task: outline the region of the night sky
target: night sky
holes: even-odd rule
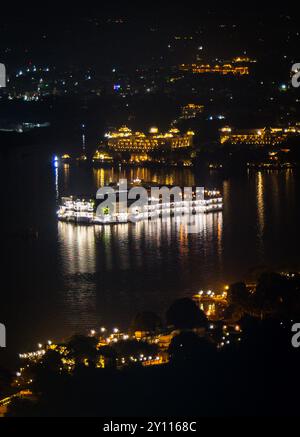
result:
[[[176,59],[173,47],[166,51],[167,46],[173,43],[175,35],[193,35],[194,40],[205,45],[205,55],[209,57],[217,55],[225,57],[244,50],[256,56],[263,55],[276,56],[277,50],[295,51],[295,45],[292,39],[287,40],[287,35],[297,29],[297,22],[288,14],[272,9],[272,14],[267,10],[245,7],[237,9],[232,7],[209,9],[187,1],[183,6],[146,4],[131,2],[130,6],[124,2],[114,2],[111,6],[86,8],[54,6],[49,7],[40,5],[33,7],[22,5],[15,12],[6,7],[2,14],[0,26],[0,56],[11,67],[37,61],[67,66],[71,64],[97,68],[104,73],[113,66],[129,69],[141,64],[163,65]],[[183,62],[192,61],[194,53],[192,46],[187,44],[183,47],[177,47]]]

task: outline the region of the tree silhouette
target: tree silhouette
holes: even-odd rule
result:
[[[132,340],[126,341],[120,341],[112,346],[118,357],[124,357],[137,356],[142,354],[146,356],[154,356],[158,351],[158,346],[155,344],[150,344],[146,342],[142,341]]]
[[[138,313],[133,320],[131,326],[132,331],[136,331],[155,332],[161,325],[161,319],[154,313],[149,311],[149,312],[145,311],[145,312]]]
[[[1,368],[0,369],[0,392],[5,390],[9,388],[13,380],[13,376],[11,372],[5,369]]]
[[[211,357],[216,351],[215,347],[205,338],[200,338],[196,333],[192,332],[183,332],[173,338],[169,347],[169,351],[170,357],[172,362],[178,362],[206,360],[210,359]]]
[[[166,314],[167,324],[173,326],[177,329],[192,329],[202,327],[206,327],[208,322],[207,318],[203,311],[200,310],[195,303],[195,302],[188,298],[183,298],[177,300],[171,305]]]
[[[117,353],[116,352],[112,346],[110,346],[106,345],[99,348],[98,352],[99,356],[100,356],[104,357],[105,361],[105,367],[107,368],[114,369],[116,366]]]
[[[298,315],[300,308],[299,302],[300,300],[300,285],[299,278],[296,274],[292,279],[280,274],[271,272],[266,273],[262,274],[258,281],[256,290],[253,296],[252,302],[255,309],[265,315],[269,314],[278,315],[282,317],[294,315]]]
[[[59,352],[49,349],[45,354],[41,362],[41,366],[45,369],[55,372],[59,372],[62,365],[61,356]]]
[[[98,355],[97,346],[97,339],[93,337],[88,337],[81,335],[74,335],[67,344],[68,354],[69,358],[74,359],[76,364],[83,364],[86,359],[90,365],[95,365],[96,360]]]
[[[245,283],[241,282],[239,283],[232,284],[229,288],[228,293],[228,303],[234,305],[240,306],[244,306],[249,298],[250,295]]]

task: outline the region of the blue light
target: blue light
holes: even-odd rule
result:
[[[56,156],[54,156],[53,160],[53,164],[55,168],[58,168],[59,164],[59,158]]]

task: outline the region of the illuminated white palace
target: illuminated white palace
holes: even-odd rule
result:
[[[133,221],[157,219],[163,216],[179,216],[218,212],[223,209],[223,200],[220,192],[215,190],[211,191],[204,190],[201,198],[197,198],[195,190],[190,200],[183,199],[175,200],[173,196],[167,201],[161,197],[158,199],[149,197],[148,202],[141,206],[134,205],[134,201],[127,202],[125,207],[118,197],[113,207],[111,211],[108,207],[102,207],[100,202],[94,199],[87,199],[72,197],[63,197],[57,214],[60,221],[82,224],[99,224],[126,223]]]

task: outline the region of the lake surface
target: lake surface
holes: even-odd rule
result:
[[[102,326],[126,328],[138,310],[152,310],[163,316],[171,302],[179,297],[190,295],[202,288],[218,289],[228,283],[240,280],[253,280],[263,268],[290,270],[300,270],[299,239],[300,209],[299,205],[300,179],[297,170],[271,171],[252,171],[225,178],[219,173],[196,174],[190,169],[95,169],[70,165],[53,166],[50,153],[46,152],[21,158],[11,157],[1,162],[3,181],[3,235],[2,255],[3,279],[1,291],[0,322],[6,324],[8,349],[0,351],[0,364],[12,363],[17,353],[35,349],[37,343],[52,339],[61,340],[73,334]],[[98,187],[110,182],[118,181],[120,177],[131,179],[138,177],[145,181],[186,186],[198,185],[222,190],[224,198],[224,212],[197,217],[197,234],[187,234],[186,227],[175,218],[165,222],[149,222],[103,227],[88,227],[56,222],[57,201],[61,195],[88,193],[95,194]],[[23,238],[22,231],[31,228],[38,230],[39,239]]]

